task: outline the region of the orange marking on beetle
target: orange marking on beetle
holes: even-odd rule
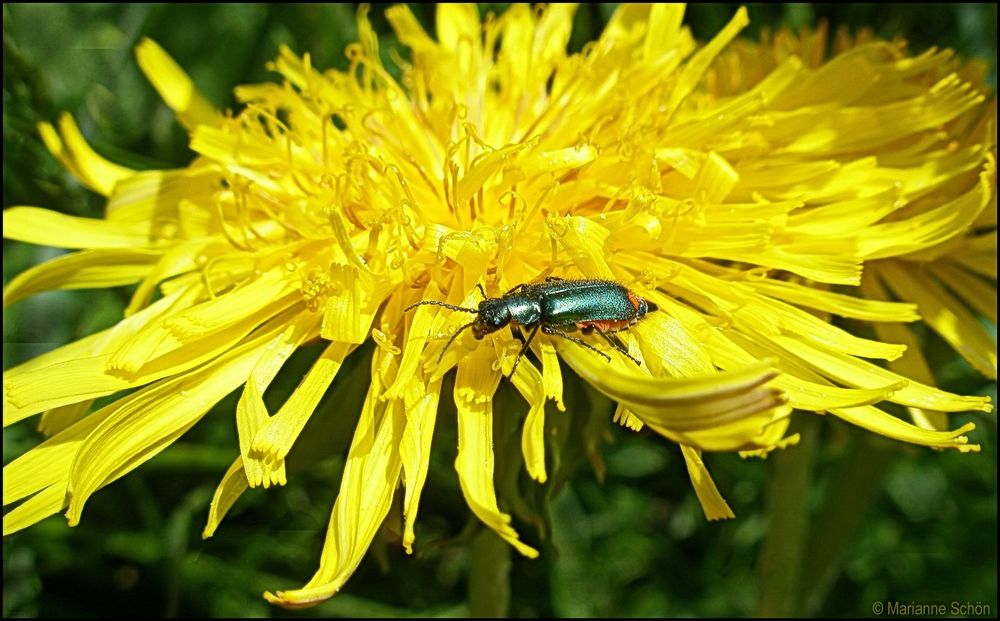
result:
[[[629,327],[632,323],[628,320],[594,320],[592,321],[577,322],[577,327],[581,329],[594,328],[602,332],[615,332],[623,330]]]
[[[635,293],[630,290],[627,291],[627,296],[630,302],[633,306],[634,310],[638,311],[640,307],[641,300]]]

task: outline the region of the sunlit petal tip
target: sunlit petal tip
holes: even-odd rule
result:
[[[137,61],[143,72],[170,108],[174,110],[182,122],[190,128],[200,125],[218,125],[222,119],[221,114],[198,90],[191,79],[163,49],[151,39],[144,37],[137,46],[135,50]]]

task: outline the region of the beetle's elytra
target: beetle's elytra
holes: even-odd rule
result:
[[[571,280],[549,277],[542,283],[518,285],[496,299],[487,297],[475,309],[457,306],[437,301],[421,301],[407,307],[406,312],[420,305],[436,305],[454,310],[476,314],[475,319],[461,327],[454,333],[442,351],[441,356],[462,331],[471,328],[476,339],[480,339],[509,325],[530,331],[518,355],[511,370],[511,377],[520,359],[539,330],[546,334],[566,339],[597,352],[610,362],[610,356],[570,333],[579,329],[586,335],[596,331],[617,350],[637,363],[614,333],[628,328],[648,313],[658,310],[656,304],[644,299],[617,282],[597,279]]]

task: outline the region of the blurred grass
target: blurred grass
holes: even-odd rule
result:
[[[199,539],[213,488],[236,454],[235,397],[227,398],[195,429],[151,462],[93,497],[75,530],[58,515],[4,540],[4,616],[291,616],[261,600],[262,590],[298,586],[314,572],[367,374],[367,348],[352,356],[348,381],[338,381],[313,418],[289,466],[297,469],[284,489],[247,491],[211,540]],[[762,552],[780,459],[745,461],[734,455],[710,455],[707,462],[738,519],[714,524],[704,521],[676,446],[648,433],[634,434],[608,424],[612,405],[568,377],[570,415],[550,411],[552,482],[542,487],[525,480],[516,436],[526,410],[518,397],[505,391],[498,396],[497,449],[507,460],[496,481],[522,535],[544,553],[534,562],[513,555],[508,613],[513,616],[673,616],[750,615],[759,609]],[[34,125],[70,111],[100,153],[135,168],[183,166],[191,159],[185,134],[139,72],[131,50],[143,35],[155,39],[185,68],[213,103],[231,108],[233,85],[274,79],[264,68],[282,44],[312,55],[314,66],[345,68],[344,46],[356,37],[355,5],[4,5],[4,206],[33,205],[97,217],[103,204],[69,177],[41,146]],[[794,609],[827,616],[869,615],[872,601],[987,603],[996,611],[996,425],[993,416],[959,415],[955,424],[974,419],[981,454],[940,453],[872,438],[829,417],[818,421],[801,529],[808,542],[798,581],[806,586]],[[476,565],[469,548],[481,531],[465,505],[453,470],[454,407],[443,398],[431,468],[418,522],[417,555],[407,558],[398,544],[398,526],[392,519],[342,594],[297,616],[467,616],[467,582]],[[824,17],[833,25],[870,26],[882,37],[906,36],[916,51],[937,45],[984,58],[996,63],[996,5],[944,4],[749,4],[752,37],[763,24],[809,25]],[[4,312],[4,368],[111,324],[122,314],[127,291],[53,292],[22,301]],[[997,393],[932,337],[929,346],[945,388],[968,393]],[[735,6],[705,4],[689,6],[686,19],[700,39],[709,37],[729,19]],[[600,32],[614,5],[581,5],[570,46],[575,51]],[[4,280],[60,251],[4,241]],[[319,350],[310,347],[294,356],[268,400],[283,401]],[[28,422],[3,431],[5,464],[35,444],[38,437]],[[399,46],[377,6],[370,14],[387,56]],[[433,33],[433,9],[418,5],[414,10]],[[611,443],[590,448],[595,428]]]

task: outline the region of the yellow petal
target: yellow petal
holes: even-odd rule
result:
[[[194,425],[212,406],[244,381],[264,347],[284,325],[280,316],[243,344],[220,356],[210,363],[191,372],[158,382],[106,406],[111,412],[102,425],[87,437],[76,456],[70,474],[68,520],[71,525],[78,523],[85,501],[98,489],[124,475],[154,456]]]
[[[667,311],[660,313],[653,313],[629,330],[636,334],[642,344],[642,348],[645,354],[644,359],[655,376],[662,368],[667,375],[678,377],[689,377],[707,374],[715,371],[712,360],[704,344],[697,339],[686,324],[672,316]]]
[[[12,207],[3,211],[3,234],[5,238],[36,244],[62,248],[141,248],[149,244],[149,223],[125,223],[72,216],[49,210],[33,207]]]
[[[990,283],[948,262],[939,261],[927,265],[929,270],[967,305],[993,323],[997,324],[997,291],[995,283]]]
[[[409,48],[415,53],[427,53],[435,48],[436,44],[426,32],[409,7],[403,3],[386,8],[385,16],[392,27],[400,42]]]
[[[157,285],[164,280],[195,270],[199,267],[199,260],[205,257],[205,253],[213,247],[211,243],[204,240],[195,241],[178,244],[160,256],[154,268],[150,270],[133,294],[125,313],[126,317],[132,315],[148,305]],[[217,250],[221,249],[221,244],[213,248]]]
[[[619,403],[613,416],[612,421],[629,430],[637,432],[641,430],[645,425],[638,415],[621,403]]]
[[[544,483],[547,479],[545,463],[545,419],[544,414],[546,397],[543,376],[529,360],[522,359],[514,373],[512,383],[528,403],[530,408],[525,420],[522,435],[522,451],[527,471],[532,478],[540,483]]]
[[[262,391],[266,390],[285,362],[302,343],[315,337],[317,332],[318,318],[314,313],[301,313],[292,320],[282,333],[273,339],[256,362],[253,370],[247,380],[236,409],[237,428],[240,447],[240,459],[246,469],[246,477],[252,487],[271,483],[265,480],[264,473],[260,461],[250,457],[252,444],[259,430],[266,424],[270,418],[262,397]]]
[[[78,421],[7,464],[3,471],[3,502],[5,506],[36,493],[50,486],[60,487],[65,492],[68,483],[70,467],[83,441],[110,415],[109,408],[104,408]]]
[[[489,181],[513,155],[529,147],[529,143],[511,145],[485,153],[477,157],[463,176],[459,179],[456,187],[455,200],[458,205],[468,205],[473,195],[482,190],[484,185]],[[528,162],[525,167],[530,166],[532,162]]]
[[[606,262],[604,249],[605,241],[609,235],[608,229],[585,218],[579,217],[550,215],[545,221],[552,236],[559,242],[580,271],[587,277],[614,280],[614,276]]]
[[[59,134],[49,123],[39,123],[38,129],[43,141],[51,153],[55,156],[85,185],[92,190],[104,196],[110,196],[118,182],[131,176],[135,171],[113,163],[98,155],[86,141],[71,115],[64,113],[59,118]]]
[[[3,517],[3,537],[35,524],[43,519],[56,513],[64,508],[66,500],[65,486],[52,485],[39,492],[7,513]]]
[[[191,79],[161,47],[149,38],[143,38],[136,48],[135,53],[140,68],[169,107],[176,112],[181,122],[190,129],[198,125],[220,125],[223,117],[217,110],[198,90]]]
[[[821,206],[798,210],[789,218],[788,229],[791,232],[815,235],[852,236],[879,221],[891,213],[906,205],[906,201],[900,196],[901,192],[898,187],[894,186],[871,196],[834,201]],[[774,174],[770,169],[765,169],[765,174]]]
[[[661,56],[670,52],[674,45],[676,37],[680,34],[685,7],[683,4],[665,3],[656,3],[650,8],[649,19],[649,27],[644,40],[643,54],[646,61],[655,61]]]
[[[49,366],[31,367],[22,365],[6,372],[4,378],[4,423],[5,427],[39,412],[103,396],[132,387],[133,383],[122,378],[107,374],[103,371],[110,354],[91,356],[88,351],[83,357],[74,356],[84,348],[67,346],[56,350],[50,358],[57,356],[66,362],[55,362]]]
[[[739,180],[739,173],[720,154],[710,150],[695,179],[696,192],[694,197],[697,202],[704,204],[722,203]]]
[[[162,238],[173,239],[178,231],[174,221],[177,217],[181,202],[197,203],[199,209],[209,214],[216,214],[215,202],[218,192],[224,188],[221,171],[214,164],[196,161],[183,169],[141,171],[118,181],[108,199],[106,210],[107,220],[126,226],[142,227],[142,231],[151,238]]]
[[[150,272],[162,255],[159,251],[134,249],[100,249],[96,250],[85,250],[60,256],[28,269],[9,281],[3,292],[3,302],[4,308],[27,297],[43,291],[104,288],[126,285],[140,281]]]
[[[622,372],[627,366],[616,367],[575,344],[565,345],[557,343],[560,355],[583,379],[614,400],[645,406],[674,408],[678,410],[690,408],[689,412],[716,413],[713,402],[734,398],[739,400],[752,395],[752,401],[759,397],[769,396],[773,393],[762,386],[777,375],[770,361],[763,361],[736,371],[692,378],[677,379],[658,377],[644,377]]]
[[[721,519],[733,519],[735,515],[717,489],[701,458],[701,451],[695,448],[681,444],[681,448],[691,481],[706,517],[710,521]]]
[[[516,532],[510,525],[511,517],[499,511],[493,481],[494,471],[492,399],[499,382],[499,372],[493,368],[495,353],[487,348],[478,348],[459,364],[454,391],[458,417],[458,435],[459,443],[456,468],[463,493],[473,513],[522,554],[530,558],[537,558],[538,552],[520,541]]]
[[[874,326],[875,332],[880,340],[900,343],[907,346],[907,352],[903,357],[888,364],[890,370],[904,377],[913,379],[929,385],[935,385],[935,379],[923,354],[922,349],[914,333],[906,326],[878,321]],[[947,414],[910,406],[907,409],[916,424],[921,428],[933,430],[947,430],[949,426]],[[887,300],[889,296],[880,283],[874,270],[869,270],[862,282],[861,289],[862,294],[875,300]],[[838,406],[833,405],[829,407],[849,407],[846,405]]]
[[[895,383],[904,378],[873,365],[819,346],[813,346],[793,338],[782,336],[773,336],[772,340],[818,373],[841,383],[862,388],[884,388]],[[909,384],[896,390],[892,397],[892,401],[905,405],[943,411],[957,411],[976,410],[988,412],[992,410],[988,397],[965,397],[949,393],[911,380]]]
[[[722,49],[732,41],[741,30],[749,24],[749,19],[745,7],[740,7],[726,26],[716,34],[714,38],[702,48],[688,61],[670,92],[670,98],[662,113],[671,116],[678,107],[693,91],[711,64]]]
[[[212,537],[223,518],[239,497],[249,486],[243,467],[242,458],[238,457],[224,475],[222,480],[217,487],[210,505],[207,521],[201,537],[205,539]]]
[[[55,435],[74,424],[86,416],[93,404],[93,400],[89,400],[67,405],[44,412],[40,418],[38,425],[38,431],[48,437]]]
[[[285,485],[285,458],[329,386],[342,366],[344,360],[354,349],[356,345],[344,343],[331,343],[312,366],[300,384],[276,414],[263,425],[254,437],[248,455],[248,460],[258,462],[262,470],[264,487],[270,484]]]
[[[762,297],[751,301],[734,314],[738,323],[746,320],[747,332],[758,331],[765,334],[769,326],[777,326],[784,334],[793,334],[837,351],[855,356],[893,360],[902,355],[905,346],[866,339],[857,337],[810,314],[778,301]]]
[[[679,430],[662,426],[656,423],[655,418],[656,412],[643,412],[642,415],[648,426],[653,430],[674,442],[691,446],[706,451],[747,452],[768,451],[781,445],[784,432],[787,428],[788,420],[793,410],[790,406],[781,404],[780,400],[776,403],[767,403],[764,410],[760,404],[750,404],[741,411],[734,410],[728,420],[720,422],[716,425],[702,429]]]
[[[782,152],[814,154],[828,152],[873,151],[894,141],[923,131],[935,128],[953,119],[982,101],[982,97],[968,84],[964,84],[953,74],[919,95],[908,99],[896,98],[881,105],[841,106],[832,103],[802,107],[786,113],[773,113],[768,116],[774,121],[761,131],[769,141],[782,142],[792,138]]]
[[[203,302],[172,317],[167,321],[166,326],[171,332],[182,338],[198,337],[224,328],[245,319],[246,317],[276,304],[286,306],[293,303],[292,299],[281,300],[292,297],[294,285],[280,269],[271,269],[264,272],[257,278],[233,290]]]
[[[398,449],[404,429],[405,415],[400,401],[379,402],[379,396],[382,389],[375,370],[379,364],[377,349],[373,365],[373,380],[348,455],[338,496],[333,508],[321,557],[320,569],[302,589],[264,593],[264,597],[270,602],[288,608],[299,608],[314,605],[334,595],[357,568],[389,510],[401,469],[401,462]]]
[[[973,314],[958,300],[933,279],[915,274],[914,269],[901,262],[887,261],[879,263],[878,273],[887,286],[899,297],[916,303],[927,324],[958,351],[976,369],[990,379],[997,379],[997,355],[996,342],[980,325]]]
[[[939,244],[965,232],[976,218],[989,203],[993,194],[992,180],[996,173],[995,164],[988,161],[979,177],[979,183],[961,196],[934,209],[905,220],[875,225],[862,229],[858,235],[858,252],[863,258],[870,259],[897,256]]]
[[[539,348],[541,352],[541,359],[543,367],[543,385],[545,389],[545,394],[547,398],[553,400],[560,412],[566,410],[562,397],[563,391],[563,384],[560,370],[558,357],[554,347],[549,343],[544,342],[539,344]]]
[[[793,304],[839,315],[839,316],[880,322],[912,322],[920,318],[915,304],[903,302],[893,302],[862,298],[818,289],[800,284],[784,281],[767,279],[760,281],[751,281],[747,283],[757,291],[773,298],[777,298]],[[898,342],[891,339],[879,339],[885,342]]]
[[[261,428],[266,424],[270,417],[253,373],[247,379],[245,386],[238,403],[236,415],[238,436],[240,444],[240,456],[239,460],[244,469],[243,475],[250,487],[271,486],[270,477],[265,477],[263,465],[259,459],[251,459],[250,453],[253,440]]]
[[[359,270],[352,265],[331,265],[330,270],[331,279],[339,289],[327,298],[321,332],[323,338],[334,341],[361,343],[367,338],[371,325],[370,319],[366,322],[361,309],[361,284],[359,280]]]
[[[437,6],[436,18],[437,34],[438,40],[441,46],[452,51],[456,51],[463,45],[476,45],[481,43],[481,26],[477,6],[473,4],[455,4],[446,3]]]
[[[430,453],[441,387],[441,380],[427,383],[426,378],[418,377],[404,397],[406,424],[399,447],[405,485],[403,545],[408,554],[412,554],[412,545],[415,539],[414,528],[422,490],[425,483],[430,462]]]
[[[753,450],[739,451],[739,455],[744,458],[754,457],[761,458],[766,458],[774,449],[784,449],[798,444],[801,438],[799,434],[793,434],[790,436],[784,437],[772,445],[765,448]]]
[[[237,346],[249,332],[269,318],[288,321],[298,313],[295,308],[274,314],[281,306],[238,318],[238,322],[219,330],[196,337],[177,337],[158,319],[192,291],[180,290],[123,321],[97,339],[87,341],[89,348],[71,344],[23,365],[7,371],[4,375],[4,420],[7,425],[39,412],[86,399],[95,398],[185,372]]]
[[[884,412],[872,405],[853,408],[834,408],[829,411],[836,416],[852,424],[896,440],[942,449],[952,448],[962,452],[977,452],[981,449],[978,444],[969,444],[965,434],[975,429],[975,424],[969,423],[951,431],[940,431],[923,429]]]
[[[953,257],[954,261],[963,267],[974,273],[978,274],[990,279],[997,280],[997,275],[998,263],[996,259],[996,253],[990,254],[984,252],[982,253],[974,253],[960,254]],[[996,238],[994,233],[994,246],[996,243]]]

